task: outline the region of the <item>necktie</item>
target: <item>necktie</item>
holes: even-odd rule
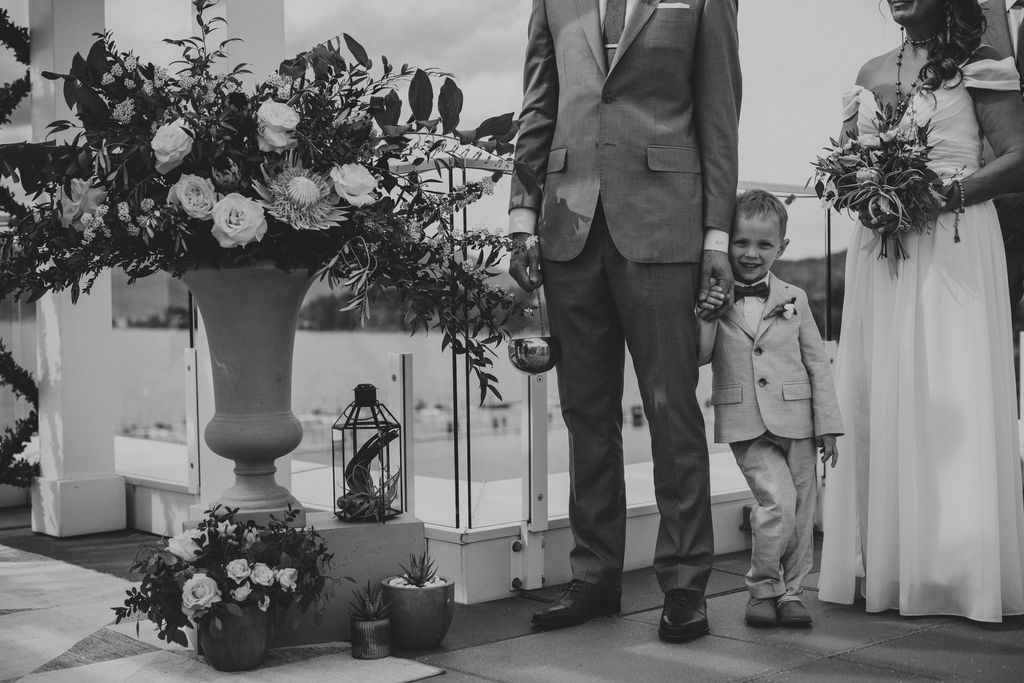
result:
[[[762,281],[752,285],[744,285],[737,282],[734,287],[734,298],[737,303],[745,297],[763,298],[768,296],[769,290],[768,282]]]
[[[625,23],[626,7],[626,0],[607,0],[603,26],[603,34],[606,50],[607,63],[610,66],[623,31]]]

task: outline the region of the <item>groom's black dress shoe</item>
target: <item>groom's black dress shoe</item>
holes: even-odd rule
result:
[[[673,642],[682,642],[692,640],[708,633],[709,627],[706,602],[702,595],[695,591],[684,589],[671,589],[665,593],[664,605],[658,632],[659,637],[663,640]]]
[[[617,589],[573,579],[565,588],[563,595],[555,602],[533,614],[532,621],[538,628],[551,629],[580,624],[597,617],[617,614],[620,610],[620,593]]]

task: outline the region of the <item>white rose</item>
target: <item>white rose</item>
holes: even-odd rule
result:
[[[293,108],[286,104],[274,101],[265,101],[259,108],[257,112],[258,139],[259,149],[265,152],[279,152],[296,147],[297,143],[292,134],[300,120],[300,116]]]
[[[249,576],[251,571],[248,562],[244,559],[236,559],[228,563],[225,568],[227,576],[235,582],[239,584]]]
[[[374,192],[378,186],[378,181],[365,167],[359,164],[345,164],[341,166],[333,166],[329,176],[334,183],[335,192],[353,206],[361,206],[377,201]]]
[[[216,202],[216,195],[213,185],[209,180],[190,174],[183,174],[177,183],[170,188],[167,198],[168,203],[179,205],[187,215],[193,218],[209,221],[213,207]]]
[[[174,555],[187,562],[191,562],[198,556],[201,551],[201,545],[205,540],[205,533],[197,529],[190,529],[185,531],[181,534],[168,540],[168,550]]]
[[[213,228],[212,233],[222,247],[228,248],[245,245],[253,241],[260,241],[267,229],[264,209],[260,204],[237,193],[231,193],[219,200],[212,209]]]
[[[263,563],[256,563],[252,569],[250,579],[255,583],[264,586],[269,586],[273,584],[276,578],[274,570],[265,564]]]
[[[156,132],[151,142],[151,147],[157,160],[156,167],[157,172],[165,174],[177,167],[189,153],[192,149],[193,143],[192,137],[184,127],[184,120],[179,119],[172,123],[161,126]]]
[[[277,572],[277,579],[283,590],[292,591],[297,587],[297,579],[298,573],[296,568],[283,568]]]
[[[88,180],[73,178],[70,182],[70,195],[61,191],[60,195],[61,209],[61,222],[64,227],[73,227],[81,232],[85,229],[81,220],[84,214],[92,212],[105,201],[108,193],[104,190],[92,187],[92,179]]]
[[[221,592],[214,579],[204,574],[197,574],[186,581],[182,588],[182,610],[185,615],[193,619],[206,613],[214,604],[222,601]]]
[[[242,602],[251,594],[252,590],[251,586],[248,584],[243,584],[232,590],[232,598],[237,602]]]

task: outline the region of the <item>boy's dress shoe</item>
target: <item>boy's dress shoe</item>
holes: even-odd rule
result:
[[[535,612],[532,617],[532,622],[540,628],[559,628],[583,623],[597,617],[614,615],[620,611],[620,592],[614,588],[590,583],[581,580],[573,579],[566,587],[561,597],[549,606]]]
[[[658,632],[659,637],[663,640],[671,642],[681,642],[691,640],[709,633],[709,624],[707,618],[707,606],[703,595],[695,591],[684,589],[671,589],[665,593],[664,605]]]
[[[778,616],[775,599],[770,598],[766,599],[751,597],[748,601],[745,613],[745,620],[748,625],[762,627],[769,627],[778,625]]]
[[[794,600],[782,603],[777,606],[779,621],[783,626],[792,627],[807,627],[811,625],[812,619],[804,604],[798,600]]]

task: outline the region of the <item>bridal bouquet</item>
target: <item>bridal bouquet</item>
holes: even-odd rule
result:
[[[888,241],[892,241],[896,259],[907,258],[907,253],[900,240],[902,233],[927,231],[934,223],[942,203],[939,178],[927,165],[931,148],[928,144],[928,125],[900,125],[903,110],[886,105],[876,113],[878,133],[850,137],[841,143],[833,139],[827,155],[812,162],[815,169],[815,190],[824,207],[845,210],[860,217],[864,226],[877,232],[881,238],[880,259],[888,256]]]
[[[133,615],[144,615],[157,626],[159,639],[188,646],[183,628],[193,628],[200,621],[209,619],[215,632],[220,629],[220,615],[226,613],[241,614],[241,606],[253,605],[262,611],[284,609],[294,605],[302,612],[317,604],[328,585],[325,573],[333,557],[316,529],[289,527],[297,512],[289,511],[284,520],[272,519],[267,525],[236,521],[234,511],[216,505],[192,528],[173,538],[143,547],[131,567],[131,574],[141,577],[141,584],[128,590],[124,605],[113,608],[117,624]]]
[[[412,330],[438,326],[457,353],[467,353],[485,392],[492,377],[482,370],[491,363],[485,352],[504,338],[504,323],[517,306],[511,295],[486,283],[511,245],[502,235],[455,230],[453,215],[494,188],[494,182],[513,166],[509,158],[516,127],[511,114],[489,118],[473,130],[458,130],[463,94],[449,75],[431,69],[397,68],[383,56],[378,71],[362,46],[346,33],[281,63],[279,70],[248,90],[243,86],[244,64],[228,70],[219,67],[229,40],[208,47],[209,36],[224,19],[204,16],[216,0],[192,0],[201,36],[166,41],[183,49],[175,73],[118,49],[110,32],[99,36],[86,56],[76,55],[66,74],[42,73],[45,78],[63,80],[63,96],[78,118],[50,123],[52,141],[0,145],[0,175],[17,180],[35,202],[28,214],[0,233],[0,298],[26,296],[31,301],[46,293],[70,288],[74,299],[106,268],[121,267],[132,280],[163,270],[175,276],[200,266],[225,267],[269,261],[282,270],[303,270],[351,290],[351,306],[366,314],[371,299],[383,291],[405,306]],[[448,171],[469,166],[491,170],[489,177],[456,185]],[[406,91],[410,114],[403,117],[401,91]]]

